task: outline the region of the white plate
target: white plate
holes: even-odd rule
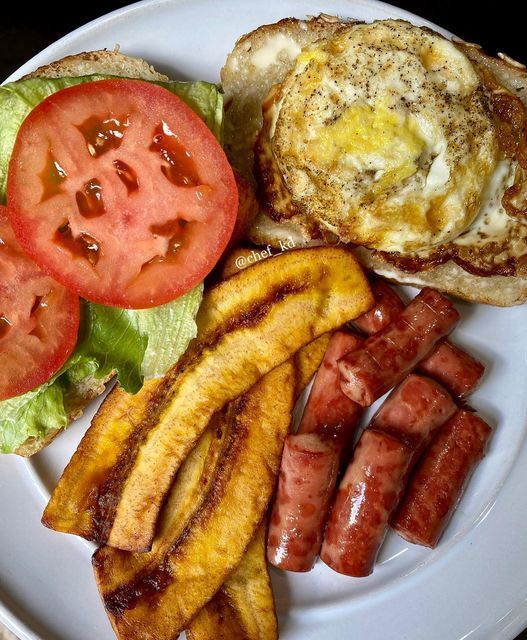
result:
[[[472,404],[497,428],[487,457],[480,466],[439,548],[433,552],[408,544],[390,533],[373,576],[366,579],[351,579],[336,574],[319,563],[313,572],[302,576],[272,572],[283,640],[359,638],[370,640],[496,640],[513,638],[527,622],[527,513],[525,495],[527,484],[527,448],[524,444],[527,421],[527,307],[504,310],[459,304],[464,319],[455,339],[490,363],[483,387],[473,396]],[[23,640],[110,640],[114,637],[97,594],[90,566],[91,545],[72,537],[51,532],[40,525],[40,516],[49,493],[83,433],[95,407],[86,416],[28,464],[13,456],[0,456],[0,614],[0,618]],[[124,53],[143,57],[173,78],[218,80],[219,70],[237,37],[255,27],[291,15],[302,17],[322,11],[367,20],[396,17],[434,26],[424,20],[389,5],[369,0],[269,0],[250,4],[245,0],[224,0],[220,2],[156,0],[127,7],[91,23],[55,43],[18,70],[10,80],[67,54],[119,44]]]

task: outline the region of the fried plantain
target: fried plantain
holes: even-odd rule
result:
[[[170,640],[186,628],[194,617],[213,596],[240,562],[262,519],[272,494],[279,467],[284,438],[289,429],[294,402],[295,380],[293,365],[287,361],[263,377],[252,389],[229,405],[225,415],[227,442],[212,484],[206,498],[190,520],[176,542],[158,566],[141,571],[130,581],[108,592],[102,576],[98,552],[94,557],[95,574],[109,617],[120,640]]]
[[[188,640],[232,640],[236,639],[251,640],[277,640],[278,631],[272,591],[265,554],[266,526],[262,523],[238,566],[215,596],[195,617],[186,631]]]
[[[144,551],[150,548],[159,511],[179,467],[206,427],[212,415],[227,403],[246,391],[267,372],[286,360],[304,345],[367,310],[373,301],[365,276],[349,251],[335,247],[318,247],[287,252],[239,272],[208,291],[198,314],[200,333],[185,355],[156,388],[146,410],[132,426],[119,424],[119,433],[115,435],[113,422],[97,426],[104,432],[95,439],[88,430],[89,451],[82,441],[46,510],[43,521],[49,527],[82,535],[89,539],[127,550]],[[117,445],[110,456],[116,463],[99,467],[85,466],[86,456],[97,458],[100,452],[91,443],[106,445],[117,438]]]

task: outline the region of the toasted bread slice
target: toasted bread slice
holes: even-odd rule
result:
[[[154,81],[163,81],[168,80],[167,76],[157,72],[144,60],[124,55],[117,50],[112,51],[100,50],[71,55],[45,66],[41,66],[35,71],[23,77],[23,79],[38,77],[48,78],[67,77],[75,77],[96,74],[105,74]],[[78,388],[74,396],[68,399],[66,408],[68,416],[68,424],[80,417],[88,404],[94,399],[104,392],[106,384],[113,376],[111,375],[103,379],[87,377]],[[14,453],[26,457],[33,455],[48,445],[59,434],[62,429],[55,429],[48,432],[45,436],[28,438]]]
[[[239,39],[221,72],[221,79],[225,95],[225,119],[224,142],[225,150],[231,162],[246,178],[253,180],[253,146],[257,135],[262,125],[262,103],[272,85],[282,81],[302,48],[322,38],[329,37],[341,28],[344,22],[334,17],[323,14],[308,21],[302,21],[292,18],[286,18],[274,24],[262,26]]]
[[[252,171],[254,162],[253,145],[262,124],[261,105],[272,86],[283,81],[301,48],[319,39],[333,34],[349,22],[332,16],[322,15],[308,20],[286,19],[271,25],[265,25],[239,39],[220,73],[226,99],[226,149],[231,161],[245,175],[254,181]],[[423,287],[430,286],[469,301],[500,306],[511,306],[527,301],[527,276],[479,276],[471,274],[452,261],[414,274],[399,269],[379,255],[361,247],[355,253],[365,267],[395,282]],[[456,42],[476,64],[488,68],[503,86],[509,89],[527,105],[527,68],[502,54],[497,58],[483,54],[479,46]],[[274,222],[264,212],[260,212],[253,223],[248,237],[253,243],[280,248],[280,242],[291,238],[297,247],[321,242],[312,239],[307,230],[292,222]]]

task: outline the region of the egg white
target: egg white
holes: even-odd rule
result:
[[[297,211],[343,240],[381,250],[406,253],[438,245],[453,240],[469,227],[478,214],[485,189],[499,161],[499,145],[487,95],[478,73],[469,60],[454,44],[439,35],[402,21],[381,21],[370,24],[354,24],[342,29],[336,36],[300,53],[293,69],[264,111],[264,127],[268,138],[263,141],[260,161],[268,164],[267,170],[280,176]]]

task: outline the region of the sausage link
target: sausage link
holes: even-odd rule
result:
[[[406,443],[414,452],[414,462],[418,457],[429,443],[438,428],[442,425],[457,411],[457,407],[448,392],[434,380],[411,373],[399,386],[394,389],[375,414],[370,423],[369,427],[388,433]]]
[[[455,345],[445,341],[439,344],[430,356],[419,363],[419,370],[440,382],[457,398],[465,398],[478,386],[485,369],[484,365],[479,361]]]
[[[309,571],[313,566],[320,549],[330,503],[333,497],[340,463],[350,450],[363,408],[348,398],[340,389],[337,361],[344,355],[359,346],[363,341],[356,336],[338,330],[332,337],[314,381],[302,418],[297,435],[289,436],[286,440],[282,459],[281,472],[271,518],[268,539],[268,560],[276,566],[289,571]]]
[[[286,439],[283,454],[277,494],[272,510],[267,543],[267,556],[270,563],[285,570],[300,572],[308,571],[312,568],[320,550],[323,531],[336,482],[339,465],[339,455],[333,442],[322,439],[318,433],[289,435]]]
[[[417,465],[411,477],[404,497],[393,521],[393,527],[398,534],[410,542],[434,548],[437,544],[449,521],[477,464],[484,456],[487,443],[492,433],[490,426],[475,414],[466,410],[460,410],[441,428],[436,437]]]
[[[344,457],[350,449],[355,431],[362,414],[362,407],[346,396],[340,388],[340,375],[337,364],[338,360],[361,345],[363,341],[357,336],[342,331],[338,331],[332,336],[320,367],[316,374],[311,391],[304,410],[298,431],[300,433],[319,433],[322,438],[333,440],[338,450],[342,451]]]
[[[377,554],[385,536],[390,518],[400,499],[412,452],[404,443],[383,432],[367,428],[362,435],[339,488],[325,535],[320,558],[337,572],[350,576],[361,577],[369,575],[372,571]]]
[[[353,351],[338,362],[341,378],[341,388],[348,397],[363,406],[369,406],[390,389],[397,384],[415,367],[418,362],[428,355],[439,340],[452,331],[459,320],[459,314],[448,299],[434,290],[427,288],[420,292],[395,320],[377,334],[368,338],[361,347]]]
[[[375,304],[371,309],[360,316],[353,321],[352,325],[367,335],[373,335],[381,330],[397,318],[405,308],[405,304],[394,290],[384,280],[374,280],[371,284],[372,293],[374,294]]]
[[[466,398],[478,385],[486,368],[482,363],[458,347],[444,340],[437,345],[432,354],[419,363],[418,369],[422,372],[441,383],[446,389],[456,397],[461,399]],[[353,325],[368,336],[377,333],[398,317],[405,307],[404,303],[392,287],[382,280],[375,280],[371,285],[375,300],[374,307],[353,321]]]

